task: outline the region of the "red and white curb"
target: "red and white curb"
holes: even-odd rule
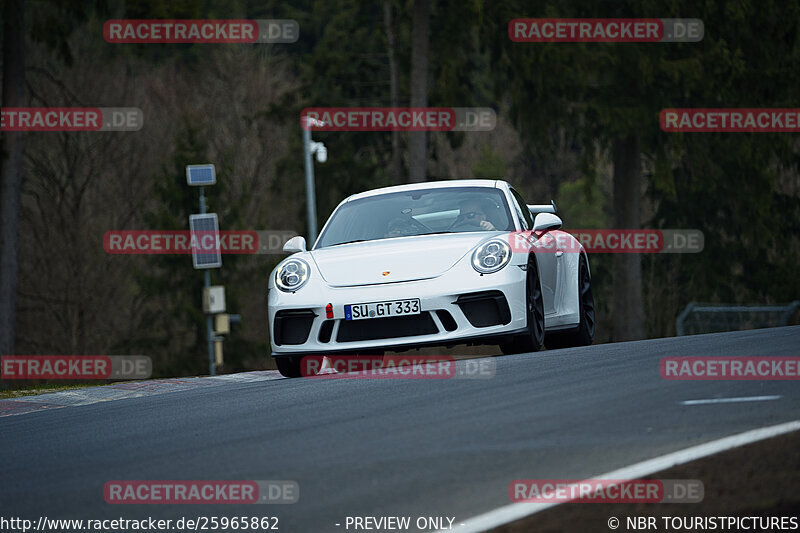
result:
[[[0,400],[0,417],[12,416],[45,410],[74,406],[88,405],[96,403],[131,398],[143,397],[223,385],[227,383],[243,383],[267,381],[283,378],[277,370],[266,370],[206,377],[179,378],[118,383],[103,386],[99,386]]]

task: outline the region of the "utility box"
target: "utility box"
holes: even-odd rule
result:
[[[213,286],[203,289],[203,311],[207,314],[215,314],[226,312],[225,290],[224,286]]]
[[[230,315],[225,313],[222,313],[214,315],[214,331],[216,335],[224,335],[229,334],[230,330]]]

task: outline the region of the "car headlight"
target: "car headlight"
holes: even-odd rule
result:
[[[291,259],[283,263],[277,271],[275,279],[276,286],[280,289],[287,292],[292,292],[297,290],[303,286],[308,280],[310,275],[310,268],[306,262],[300,259]]]
[[[473,254],[472,260],[472,264],[476,271],[487,274],[499,271],[509,263],[512,255],[510,247],[508,243],[499,239],[493,239],[483,244],[477,248]]]

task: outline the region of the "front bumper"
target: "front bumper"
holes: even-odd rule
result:
[[[268,295],[268,316],[273,356],[413,348],[421,346],[445,346],[466,343],[498,342],[504,338],[524,331],[526,326],[525,303],[525,288],[526,272],[513,262],[497,273],[481,275],[464,260],[442,275],[432,279],[350,287],[330,287],[318,274],[296,293],[285,293],[271,286]],[[419,297],[421,313],[417,315],[351,321],[345,320],[344,305],[399,300]],[[333,319],[326,318],[326,305],[333,305]]]

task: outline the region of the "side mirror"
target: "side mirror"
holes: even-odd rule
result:
[[[543,232],[560,229],[562,226],[562,220],[557,215],[550,213],[540,213],[535,217],[533,231],[539,231]]]
[[[306,252],[306,242],[304,236],[295,236],[286,242],[283,247],[283,251],[287,253]]]

